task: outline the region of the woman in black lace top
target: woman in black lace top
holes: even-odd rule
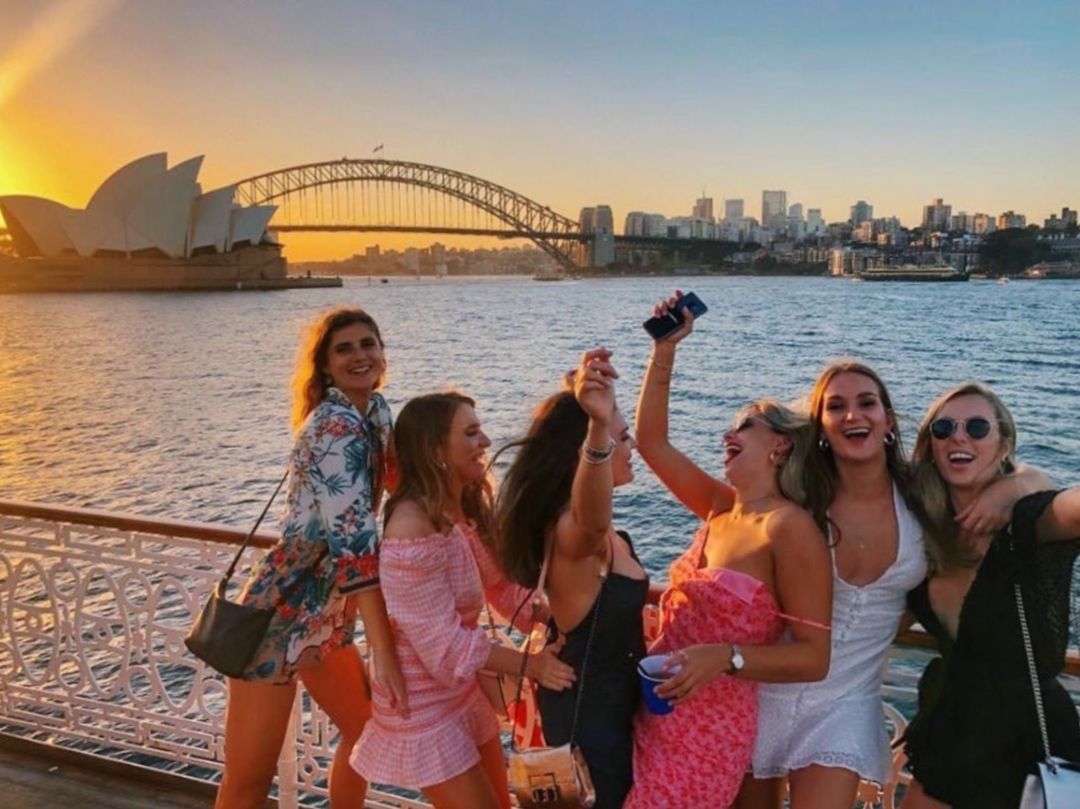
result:
[[[906,750],[914,779],[904,799],[903,809],[950,806],[954,809],[1016,809],[1025,778],[1044,756],[1013,584],[1020,583],[1040,681],[1052,754],[1068,758],[1080,759],[1080,724],[1070,696],[1055,678],[1063,669],[1067,642],[1073,564],[1080,548],[1080,488],[1032,494],[1016,503],[1010,524],[993,535],[968,535],[958,529],[953,517],[988,485],[1014,467],[1015,429],[1011,415],[999,398],[984,385],[971,383],[952,390],[933,403],[921,426],[913,455],[919,493],[931,526],[927,541],[933,571],[930,578],[909,594],[909,605],[922,625],[937,638],[942,655],[928,666],[919,685],[919,709],[906,734]]]

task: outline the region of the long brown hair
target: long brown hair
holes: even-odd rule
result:
[[[845,373],[860,374],[874,382],[885,411],[893,420],[893,442],[885,445],[886,464],[889,475],[905,500],[911,504],[911,469],[905,455],[896,412],[888,390],[881,378],[872,368],[854,359],[844,359],[831,362],[821,371],[813,387],[810,399],[810,414],[813,444],[818,448],[816,459],[811,461],[808,467],[807,488],[807,507],[822,530],[827,532],[829,522],[827,513],[835,496],[838,483],[838,472],[831,448],[823,439],[822,422],[827,387],[836,376]]]
[[[304,331],[297,354],[294,372],[291,383],[292,395],[291,424],[294,430],[298,430],[310,414],[325,397],[330,384],[326,377],[327,353],[334,333],[343,328],[356,324],[366,325],[373,331],[380,346],[385,348],[377,323],[368,313],[359,308],[343,308],[327,310]],[[386,370],[385,364],[373,388],[380,389],[385,381]]]
[[[420,396],[411,400],[400,410],[394,429],[394,444],[399,473],[398,485],[385,507],[385,520],[389,519],[395,507],[404,500],[417,503],[441,532],[451,527],[450,513],[454,506],[451,502],[446,468],[438,461],[438,450],[446,446],[454,417],[461,406],[475,407],[475,401],[460,393],[451,391]],[[467,485],[463,491],[461,507],[466,517],[475,523],[481,537],[490,544],[493,521],[493,489],[489,475],[481,480]]]
[[[999,475],[1005,475],[1015,471],[1016,428],[1012,415],[1002,400],[985,384],[973,381],[956,386],[937,398],[930,406],[920,425],[912,457],[914,474],[913,489],[922,511],[927,528],[927,551],[933,571],[937,572],[947,568],[970,566],[978,562],[978,556],[961,540],[948,487],[933,462],[930,427],[948,402],[962,396],[974,395],[983,398],[994,412],[1004,451]]]
[[[574,478],[578,466],[579,450],[586,436],[589,418],[571,392],[563,391],[547,398],[536,409],[525,437],[502,447],[496,457],[511,449],[518,449],[500,488],[496,510],[495,552],[501,568],[510,579],[529,588],[536,585],[542,563],[548,534],[569,502]]]

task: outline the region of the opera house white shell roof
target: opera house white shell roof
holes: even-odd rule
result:
[[[0,212],[6,222],[16,251],[23,257],[155,255],[178,259],[206,252],[223,253],[238,247],[270,241],[266,228],[277,206],[240,207],[234,204],[235,186],[229,186],[203,194],[197,178],[203,157],[196,157],[168,168],[165,152],[141,157],[118,170],[97,189],[83,211],[44,198],[29,196],[0,196]]]

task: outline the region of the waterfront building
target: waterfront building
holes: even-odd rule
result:
[[[762,213],[761,222],[763,226],[775,230],[779,226],[783,226],[787,210],[787,195],[785,190],[763,190],[762,195]]]
[[[713,211],[713,206],[714,200],[704,196],[696,200],[692,213],[692,218],[711,223],[715,222]]]
[[[588,265],[598,267],[606,267],[615,261],[613,216],[610,206],[602,205],[582,208],[579,217],[579,226],[583,234],[592,234],[593,238],[589,243]]]
[[[808,236],[817,237],[823,235],[826,231],[826,224],[822,215],[821,209],[809,209],[807,213],[806,230]]]
[[[924,206],[923,211],[922,227],[927,230],[932,231],[945,231],[949,227],[952,207],[943,203],[943,198],[933,198],[928,206]]]
[[[1049,218],[1044,221],[1043,229],[1055,231],[1064,231],[1077,225],[1077,211],[1063,206],[1060,219],[1056,214],[1051,214]]]
[[[858,200],[850,209],[849,221],[852,226],[857,229],[860,225],[873,219],[873,206],[864,200]]]
[[[1016,214],[1012,209],[999,215],[997,222],[997,229],[1022,228],[1026,227],[1026,217],[1021,214]]]
[[[85,209],[74,209],[53,200],[31,196],[15,195],[0,197],[0,211],[9,227],[16,252],[23,258],[100,257],[119,259],[152,258],[180,260],[212,254],[224,254],[251,246],[276,243],[266,230],[277,207],[272,205],[241,207],[235,204],[235,184],[204,193],[197,179],[204,157],[195,157],[169,168],[166,153],[156,153],[138,159],[117,170],[93,193]]]
[[[744,219],[744,200],[740,198],[736,199],[726,199],[724,203],[725,207],[724,222],[733,222]]]

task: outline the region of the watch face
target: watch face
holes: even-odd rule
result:
[[[742,670],[744,666],[744,659],[741,650],[736,646],[732,647],[731,665],[733,670],[737,672]]]

